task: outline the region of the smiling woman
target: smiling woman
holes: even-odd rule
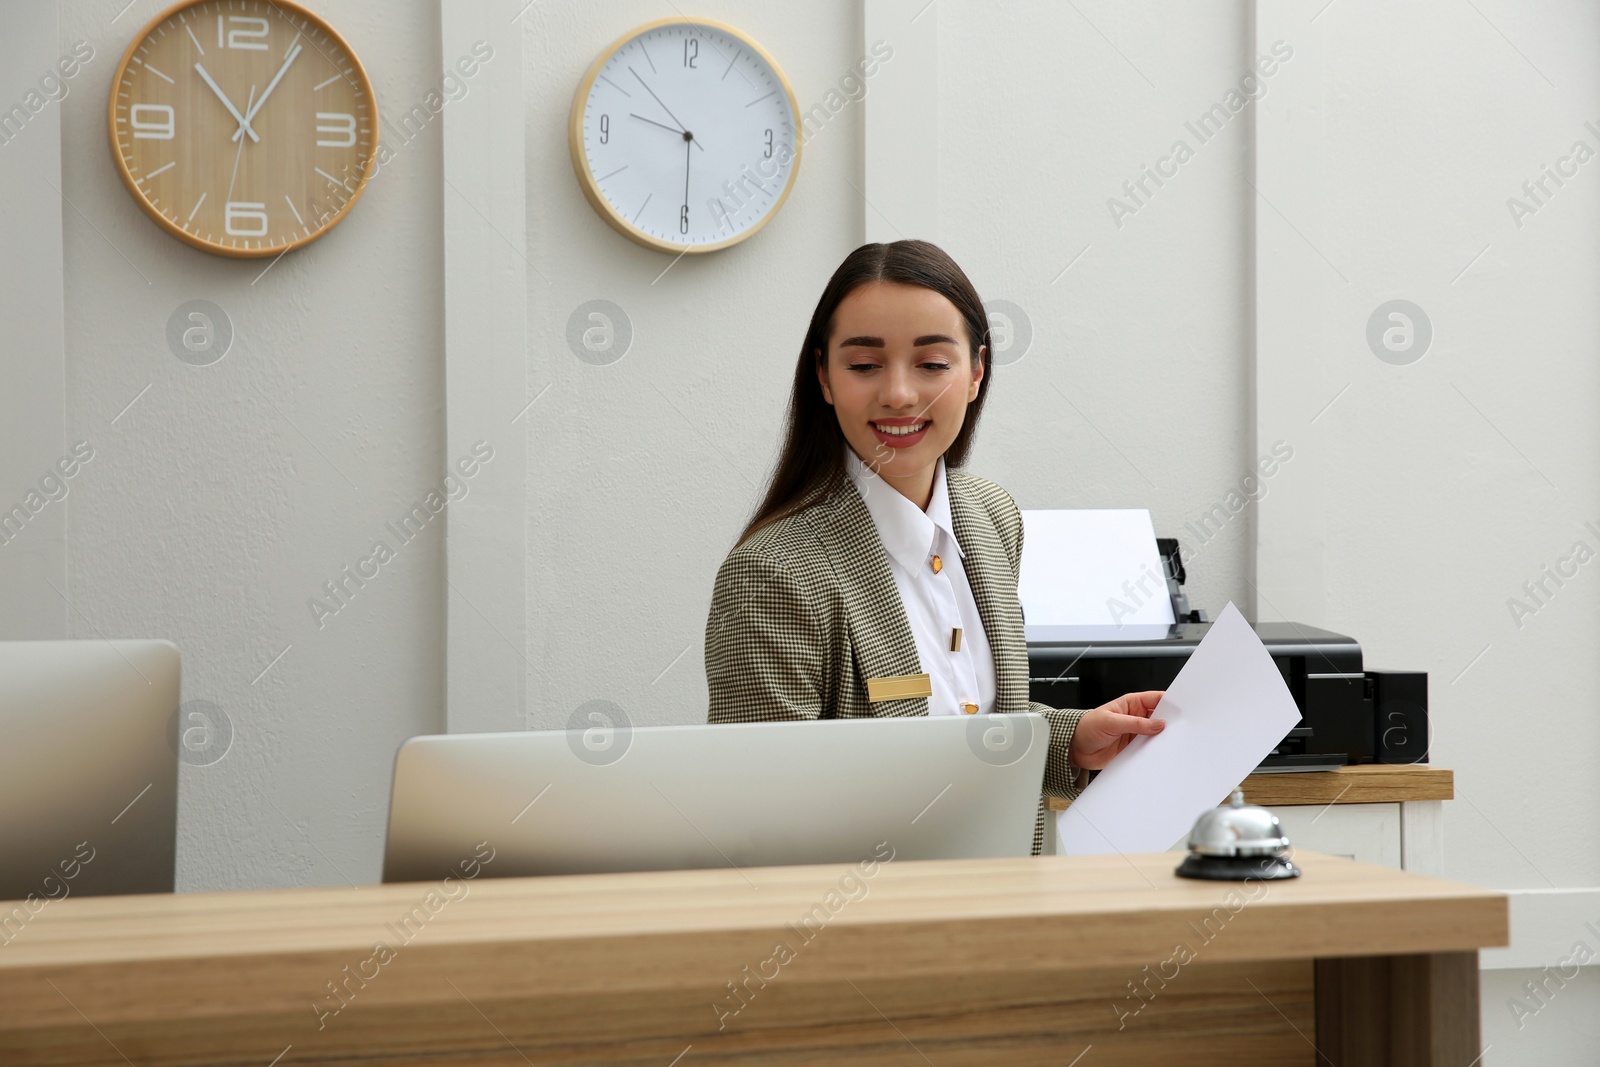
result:
[[[1017,591],[1023,532],[1018,506],[1002,487],[960,469],[969,451],[992,373],[986,312],[971,282],[945,252],[925,241],[902,241],[858,247],[832,276],[814,312],[797,364],[783,448],[764,499],[718,573],[705,637],[710,722],[962,714],[1041,714],[1050,725],[1043,794],[1073,800],[1086,782],[1086,771],[1102,768],[1137,735],[1160,732],[1163,723],[1149,718],[1161,692],[1131,693],[1094,710],[1056,709],[1028,701],[1027,656]],[[1041,797],[1032,852],[1042,851],[1045,823]]]

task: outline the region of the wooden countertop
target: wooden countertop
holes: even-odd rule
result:
[[[1506,895],[1306,851],[1296,853],[1305,875],[1289,882],[1221,883],[1177,879],[1173,854],[1028,858],[691,871],[95,898],[52,901],[16,925],[15,902],[0,905],[14,920],[0,954],[0,1065],[140,1063],[141,1067],[215,1067],[216,1063],[384,1067],[419,1063],[508,1067],[529,1062],[660,1067],[688,1055],[704,1064],[988,1064],[999,1054],[1020,1065],[1064,1063],[1090,1043],[1103,1067],[1139,1067],[1154,1062],[1312,1067],[1304,1036],[1320,1025],[1316,968],[1380,957],[1444,961],[1476,981],[1475,950],[1509,943]],[[1127,987],[1172,958],[1181,943],[1199,956],[1147,1011]]]
[[[879,863],[870,878],[845,865],[454,881],[449,901],[438,883],[66,899],[46,905],[0,950],[0,1029],[82,1024],[79,1008],[98,1024],[160,1016],[179,1003],[208,1015],[303,1014],[344,971],[371,957],[378,941],[394,946],[394,963],[372,963],[359,997],[366,1005],[424,1003],[446,994],[437,975],[450,973],[463,996],[530,997],[669,988],[721,989],[733,962],[767,958],[777,937],[803,946],[795,925],[821,906],[827,951],[808,953],[808,981],[918,972],[963,974],[1040,968],[1129,966],[1160,959],[1241,886],[1176,878],[1173,854]],[[1206,949],[1210,962],[1475,950],[1508,944],[1507,898],[1501,893],[1302,851],[1303,878],[1250,885],[1249,918]],[[398,923],[407,914],[422,916],[409,942],[397,937]]]
[[[1453,771],[1425,764],[1365,764],[1343,767],[1332,771],[1252,774],[1241,785],[1248,803],[1268,807],[1278,806],[1404,802],[1453,799]],[[1055,798],[1046,798],[1049,810],[1065,810],[1069,802]]]

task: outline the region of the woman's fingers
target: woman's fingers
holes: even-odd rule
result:
[[[1151,735],[1158,733],[1165,727],[1165,721],[1151,719],[1142,715],[1118,714],[1113,717],[1110,724],[1114,726],[1120,734]]]
[[[1131,735],[1152,735],[1160,732],[1165,726],[1164,720],[1154,720],[1141,716],[1108,711],[1102,716],[1097,716],[1091,727],[1092,735],[1089,739],[1096,749],[1108,746],[1125,744],[1131,739]]]
[[[1136,715],[1148,716],[1156,707],[1164,695],[1164,691],[1146,691],[1127,694],[1122,698],[1126,712]]]
[[[1165,729],[1166,721],[1149,717],[1164,694],[1162,690],[1128,694],[1089,712],[1080,720],[1072,742],[1069,758],[1074,765],[1091,769],[1101,769],[1137,736],[1151,736]]]

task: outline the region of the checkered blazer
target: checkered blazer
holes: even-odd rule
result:
[[[839,483],[813,492],[801,510],[762,529],[731,551],[718,572],[707,624],[705,651],[710,723],[927,715],[927,697],[868,703],[866,680],[923,673],[906,613],[874,522],[855,485],[845,476]],[[1068,759],[1069,745],[1082,710],[1056,709],[1028,700],[1028,660],[1017,590],[1024,526],[1015,501],[1003,488],[973,474],[946,467],[953,530],[963,553],[962,562],[995,660],[996,713],[1038,712],[1049,722],[1050,738],[1042,794],[1074,800],[1083,784]],[[1042,795],[1032,845],[1036,856],[1044,843],[1045,809]]]

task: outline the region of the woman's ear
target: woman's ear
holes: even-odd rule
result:
[[[985,373],[985,356],[987,352],[987,346],[979,346],[974,375],[969,391],[968,403],[974,402],[978,394],[979,387]]]
[[[813,349],[814,364],[822,394],[826,403],[833,407],[833,402],[821,350]]]

